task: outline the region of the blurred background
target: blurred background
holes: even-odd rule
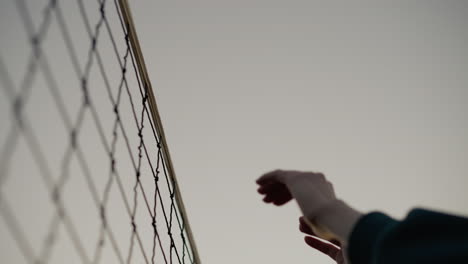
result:
[[[397,218],[404,217],[411,208],[420,207],[468,216],[467,201],[468,113],[468,1],[334,1],[220,0],[178,1],[140,0],[130,2],[137,30],[158,103],[170,150],[189,218],[203,263],[334,263],[331,259],[308,247],[298,229],[300,212],[294,203],[278,208],[264,204],[256,192],[255,179],[265,172],[276,168],[321,171],[334,184],[337,195],[362,212],[383,211]],[[45,231],[41,228],[49,223],[53,209],[25,144],[20,142],[13,155],[3,154],[2,161],[8,157],[8,180],[2,180],[1,192],[19,219],[19,224],[35,250],[40,251]],[[67,138],[51,96],[45,92],[47,81],[36,79],[25,111],[42,144],[54,172],[59,172]],[[14,1],[2,1],[0,11],[0,56],[18,90],[26,72],[31,47]],[[75,117],[79,109],[80,83],[73,69],[58,26],[53,23],[43,45],[67,105]],[[90,255],[95,246],[95,231],[99,223],[96,211],[86,197],[82,172],[72,164],[68,170],[71,176],[62,194]],[[99,137],[89,116],[84,123],[80,138],[94,177],[102,190],[108,173],[109,160],[101,146],[96,152]],[[59,1],[62,6],[81,66],[85,65],[90,42],[74,1]],[[111,192],[108,210],[116,210],[111,219],[119,245],[127,249],[130,235],[129,221],[117,192]],[[101,78],[94,67],[90,75],[90,94],[107,105],[98,111],[108,136],[112,134],[113,112]],[[112,54],[112,44],[108,37],[102,37],[97,47],[103,55],[111,84],[117,90],[121,77],[121,69]],[[2,255],[12,263],[25,263],[3,218],[0,222],[0,242]],[[3,150],[14,122],[9,97],[0,93],[0,143]],[[60,235],[50,263],[81,263],[66,236]],[[26,1],[35,25],[39,24],[48,1]],[[119,162],[123,180],[128,177],[128,196],[132,195],[133,174],[130,161],[126,155]],[[143,215],[144,206],[142,201],[139,208],[144,245],[151,247],[152,226]],[[109,18],[122,43],[123,37],[113,3],[108,1]],[[86,2],[93,27],[99,19],[99,4]],[[122,122],[133,122],[129,101],[122,100]],[[106,244],[101,263],[113,262],[112,251]],[[138,147],[137,131],[129,135],[133,150]],[[154,189],[151,176],[146,173],[144,185]],[[121,139],[117,153],[125,154],[125,145]],[[120,56],[125,56],[125,45],[120,43]],[[141,261],[135,252],[135,263]],[[3,163],[2,178],[6,171]]]

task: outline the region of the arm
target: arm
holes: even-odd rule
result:
[[[319,173],[310,172],[290,171],[276,170],[265,174],[256,181],[259,185],[258,192],[265,195],[263,200],[267,203],[272,203],[276,205],[282,205],[295,198],[301,210],[305,220],[309,225],[315,234],[324,239],[329,240],[338,240],[342,245],[346,245],[350,234],[353,227],[362,214],[349,206],[341,200],[336,198],[332,184],[326,180],[323,174]]]
[[[373,263],[385,264],[390,263],[398,263],[402,264],[411,263],[468,263],[468,219],[451,215],[419,209],[411,211],[406,218],[401,221],[397,221],[380,212],[369,213],[361,218],[353,229],[349,239],[348,257],[352,263],[368,264]]]
[[[384,214],[377,212],[364,215],[352,208],[342,201],[336,198],[332,185],[325,179],[324,175],[320,173],[276,170],[268,173],[259,178],[256,183],[260,185],[258,192],[265,195],[264,202],[283,205],[294,198],[301,210],[307,223],[314,234],[329,241],[338,240],[341,245],[348,249],[348,256],[351,263],[367,264],[408,263],[468,263],[468,219],[424,210],[414,210],[402,221],[397,221]]]

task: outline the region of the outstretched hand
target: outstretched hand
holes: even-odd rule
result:
[[[277,205],[282,205],[288,202],[294,198],[297,202],[304,216],[309,220],[316,219],[319,215],[321,210],[337,200],[331,183],[327,181],[322,173],[294,171],[276,170],[262,175],[257,181],[258,186],[259,184],[258,192],[265,195],[263,201]]]
[[[264,196],[263,201],[267,203],[272,203],[279,206],[295,199],[306,221],[315,234],[321,238],[326,240],[337,239],[343,244],[347,242],[351,232],[352,228],[362,214],[349,206],[343,201],[336,198],[332,184],[326,180],[325,176],[321,173],[286,170],[276,170],[267,173],[258,178],[256,182],[259,186],[257,191]]]
[[[304,217],[300,217],[299,220],[300,224],[299,227],[300,231],[308,235],[304,239],[306,244],[315,249],[329,256],[339,264],[347,264],[344,252],[341,247],[341,243],[336,240],[331,240],[330,243],[324,241],[318,238],[316,234],[313,231],[308,225],[305,220]]]

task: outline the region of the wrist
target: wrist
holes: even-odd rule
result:
[[[324,227],[329,232],[343,244],[347,244],[350,235],[352,230],[362,214],[348,205],[342,200],[336,199],[328,204],[322,208],[320,210],[313,221],[319,225]]]

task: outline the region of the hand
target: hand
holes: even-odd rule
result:
[[[258,192],[266,196],[262,200],[267,203],[272,203],[279,206],[288,202],[294,198],[297,202],[306,220],[316,235],[326,240],[337,239],[343,244],[346,244],[351,233],[353,227],[362,214],[349,206],[343,201],[336,198],[332,184],[327,181],[322,173],[292,171],[276,170],[267,173],[262,176],[256,181],[259,186]]]
[[[331,183],[327,181],[322,173],[292,171],[276,170],[265,174],[256,181],[259,185],[258,192],[265,195],[263,201],[277,205],[282,205],[295,198],[303,214],[309,220],[315,219],[319,216],[321,209],[337,200]]]
[[[345,264],[347,263],[344,252],[341,248],[341,243],[336,240],[329,241],[332,243],[325,242],[317,238],[317,236],[307,224],[304,217],[300,217],[299,220],[300,224],[299,228],[301,232],[310,235],[304,238],[306,244],[315,249],[318,250],[327,255],[337,262],[339,264]]]

